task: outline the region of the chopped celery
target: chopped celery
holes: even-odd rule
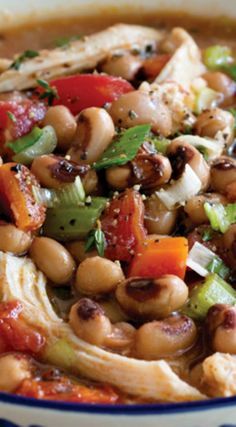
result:
[[[93,229],[96,222],[99,218],[107,203],[107,199],[100,197],[94,197],[90,205],[78,206],[61,206],[48,209],[45,222],[43,228],[43,235],[54,238],[61,241],[67,241],[79,239],[82,239],[87,236],[91,229]]]
[[[42,129],[38,128],[39,127],[34,127],[32,131],[28,134],[14,141],[9,142],[5,145],[8,147],[16,154],[17,154],[30,147],[36,143],[42,135],[43,133]]]
[[[36,202],[45,206],[45,207],[52,208],[59,206],[64,206],[62,207],[71,206],[75,206],[80,203],[85,201],[85,192],[81,180],[79,176],[77,176],[74,182],[70,184],[66,184],[59,189],[46,189],[33,186],[33,192]]]
[[[236,221],[236,203],[231,203],[233,204],[228,204],[225,208],[227,217],[229,222],[231,223],[229,224],[234,224]]]
[[[204,52],[203,55],[203,60],[206,66],[211,70],[216,70],[228,65],[228,64],[232,62],[232,52],[230,48],[225,46],[217,45],[216,45],[208,47]]]
[[[70,368],[77,363],[76,356],[74,350],[70,344],[65,340],[63,339],[59,339],[54,343],[47,346],[43,356],[46,361],[51,364],[63,368],[68,369]]]
[[[38,139],[32,144],[26,148],[16,154],[13,158],[14,162],[22,163],[28,165],[32,163],[33,159],[39,156],[52,153],[55,149],[57,145],[57,139],[55,131],[52,126],[47,126],[42,129],[40,129],[41,133]]]
[[[218,303],[234,305],[236,304],[236,291],[226,282],[216,274],[210,274],[203,283],[196,285],[190,295],[190,299],[182,311],[187,315],[196,319],[201,320],[206,316],[208,311],[210,307]]]
[[[119,165],[124,165],[135,157],[140,147],[145,141],[148,137],[151,129],[151,125],[147,124],[145,125],[139,125],[126,130],[119,135],[115,139],[105,151],[102,155],[100,159],[94,164],[94,168],[97,170]]]
[[[233,225],[236,221],[236,203],[224,206],[220,203],[215,203],[211,204],[207,202],[204,205],[204,209],[209,220],[212,228],[213,230],[218,231],[225,233],[232,223]]]

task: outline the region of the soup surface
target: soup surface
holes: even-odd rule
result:
[[[32,24],[0,34],[0,356],[0,391],[42,399],[96,403],[180,402],[236,395],[236,156],[235,141],[236,93],[235,24],[224,19],[216,22],[197,20],[186,15],[129,17],[105,14],[101,17]]]

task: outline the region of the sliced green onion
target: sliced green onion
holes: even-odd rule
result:
[[[228,65],[230,63],[232,63],[232,50],[228,47],[219,45],[215,45],[207,48],[203,53],[203,60],[206,66],[211,70],[216,70]]]
[[[10,148],[15,154],[17,154],[26,149],[30,147],[36,143],[42,135],[43,131],[43,130],[37,127],[34,127],[32,131],[28,134],[14,141],[10,142],[9,142],[5,145]]]
[[[53,208],[47,209],[46,219],[43,228],[43,235],[54,238],[61,241],[67,241],[81,239],[85,238],[94,227],[102,212],[105,208],[107,203],[107,198],[96,197],[92,199],[91,204],[87,206],[60,206]]]
[[[85,201],[85,192],[81,180],[79,176],[77,176],[74,182],[70,184],[65,184],[62,188],[58,189],[46,189],[33,186],[33,192],[36,202],[43,205],[48,208],[53,208],[59,206],[75,206],[80,204]]]
[[[75,365],[77,362],[76,355],[74,350],[72,346],[64,339],[60,339],[55,342],[46,346],[44,350],[43,356],[46,361],[51,364],[67,369],[71,368],[71,366]]]
[[[221,278],[225,279],[229,276],[230,272],[230,270],[218,256],[215,256],[207,266],[208,267],[206,267],[209,272],[218,274]]]
[[[204,319],[207,314],[208,310],[214,305],[219,303],[224,304],[236,305],[236,291],[226,282],[216,274],[210,274],[203,283],[196,285],[190,295],[190,299],[182,311],[187,315],[194,318],[199,320]]]
[[[150,141],[154,146],[157,152],[165,155],[167,151],[168,146],[169,146],[171,141],[167,139],[155,138],[151,138]]]
[[[223,153],[224,147],[224,142],[219,140],[202,137],[195,135],[182,135],[175,139],[176,140],[181,142],[182,141],[187,143],[193,146],[199,150],[202,154],[206,156],[209,161],[213,160],[219,157]]]
[[[185,167],[185,171],[179,179],[175,181],[164,189],[162,189],[156,192],[157,196],[167,208],[169,210],[173,209],[177,205],[182,205],[189,199],[195,195],[200,191],[202,185],[200,180],[191,167],[187,164]]]
[[[16,154],[13,158],[14,161],[20,163],[27,165],[31,164],[34,158],[41,156],[45,154],[51,154],[55,149],[57,145],[57,137],[54,128],[51,126],[47,126],[42,129],[40,129],[41,133],[38,139],[29,147],[24,149]]]
[[[100,159],[94,164],[94,168],[97,170],[119,165],[123,165],[132,160],[136,155],[140,147],[145,141],[149,134],[151,127],[150,125],[139,125],[126,130],[122,133],[116,137],[116,138],[105,151],[102,155]]]
[[[227,231],[231,224],[234,224],[236,221],[236,203],[224,206],[220,203],[214,203],[212,204],[208,202],[207,201],[204,205],[204,209],[207,216],[210,222],[212,228],[216,231],[221,231],[219,232],[224,233]]]

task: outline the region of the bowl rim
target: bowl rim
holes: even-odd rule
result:
[[[214,398],[210,400],[205,400],[190,402],[154,404],[109,404],[98,404],[74,403],[58,401],[43,400],[32,398],[28,398],[16,395],[5,393],[0,393],[0,404],[4,404],[16,405],[22,407],[26,406],[32,409],[56,410],[60,412],[82,413],[86,413],[98,415],[121,415],[125,416],[144,415],[171,415],[185,413],[189,413],[226,408],[234,406],[236,407],[236,397]]]

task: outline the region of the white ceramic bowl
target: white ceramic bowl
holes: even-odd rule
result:
[[[236,427],[236,398],[216,399],[202,402],[158,405],[120,406],[94,405],[58,403],[38,401],[0,393],[0,427],[121,427],[206,427]],[[66,0],[18,0],[0,0],[0,28],[2,29],[28,20],[49,19],[53,16],[72,16],[76,13],[86,15],[91,13],[91,7],[95,6],[98,13],[103,11],[104,7],[111,6],[114,14],[124,8],[128,9],[130,14],[133,10],[140,13],[144,11],[158,11],[162,10],[183,11],[202,16],[217,17],[227,16],[236,19],[236,0],[121,0]]]

